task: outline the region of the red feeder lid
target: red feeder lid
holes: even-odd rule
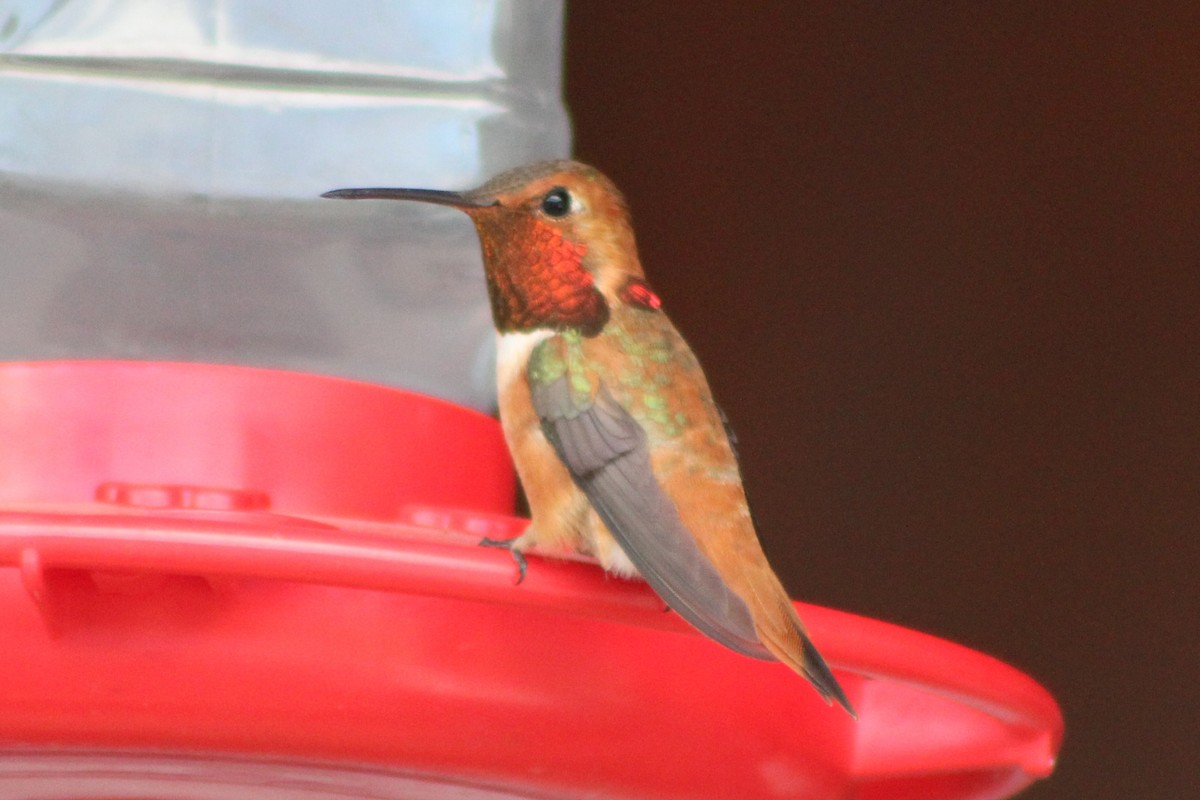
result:
[[[987,656],[923,634],[815,606],[801,611],[861,717],[856,723],[781,665],[743,658],[696,635],[642,583],[609,577],[589,562],[531,558],[526,582],[514,586],[515,566],[507,553],[475,546],[479,536],[515,536],[526,522],[510,515],[513,480],[496,422],[474,412],[402,391],[315,376],[233,367],[172,364],[77,363],[1,365],[0,544],[0,672],[0,796],[76,798],[475,798],[530,797],[975,799],[1007,797],[1052,770],[1063,728],[1055,701],[1030,678]]]

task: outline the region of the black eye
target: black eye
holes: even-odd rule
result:
[[[558,218],[566,216],[571,210],[571,200],[569,192],[565,188],[559,187],[555,187],[548,192],[543,198],[541,204],[542,211],[548,216]]]

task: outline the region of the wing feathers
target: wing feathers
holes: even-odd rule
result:
[[[705,635],[747,656],[771,659],[770,651],[760,642],[746,604],[730,590],[682,522],[675,506],[654,477],[645,430],[601,385],[593,399],[575,397],[565,375],[530,390],[544,432],[573,478],[621,547],[646,580],[670,606]]]

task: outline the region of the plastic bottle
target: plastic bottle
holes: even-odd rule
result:
[[[77,358],[177,360],[287,368],[415,389],[482,409],[494,403],[491,329],[476,242],[470,223],[452,211],[394,204],[336,204],[316,198],[324,190],[355,184],[465,188],[515,164],[568,153],[569,124],[560,96],[562,5],[556,0],[363,0],[350,5],[307,0],[185,0],[130,2],[16,0],[0,8],[0,236],[4,291],[0,292],[0,361]]]

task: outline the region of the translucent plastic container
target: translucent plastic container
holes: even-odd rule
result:
[[[569,125],[560,95],[562,5],[554,0],[362,0],[349,5],[307,0],[128,0],[124,2],[17,0],[0,5],[0,242],[0,359],[113,358],[198,361],[299,369],[407,387],[483,408],[493,403],[491,328],[475,236],[467,220],[449,210],[394,204],[344,205],[316,199],[329,188],[372,184],[465,188],[518,163],[568,154]]]

